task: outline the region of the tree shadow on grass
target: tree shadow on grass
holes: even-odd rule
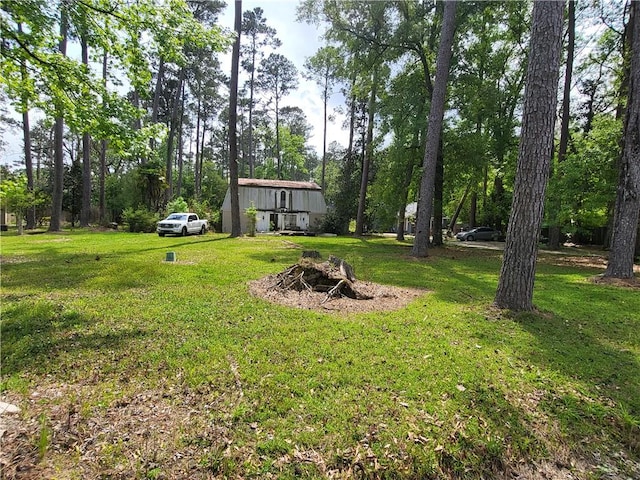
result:
[[[110,280],[106,286],[108,290],[117,291],[129,288],[134,288],[146,286],[154,276],[155,271],[161,266],[160,261],[154,262],[111,260],[121,255],[105,254],[66,253],[55,255],[49,255],[46,262],[38,258],[25,262],[3,265],[3,287],[8,290],[19,291],[29,291],[35,289],[46,291],[69,290],[86,286],[90,288],[93,280],[101,275],[110,274]]]
[[[622,344],[617,344],[621,336],[616,322],[601,322],[590,330],[580,327],[578,323],[560,314],[525,313],[507,317],[533,337],[535,341],[523,349],[521,344],[512,343],[509,347],[518,352],[524,364],[537,366],[540,372],[539,384],[546,392],[540,407],[560,425],[563,433],[572,444],[595,440],[604,432],[613,433],[611,441],[623,447],[636,461],[640,460],[640,368],[637,356]],[[497,344],[512,341],[510,335],[492,339]],[[627,338],[634,334],[636,326],[628,325]]]
[[[51,373],[51,366],[67,353],[72,353],[73,358],[78,358],[79,351],[121,350],[130,342],[145,336],[146,332],[138,328],[124,327],[105,329],[97,329],[95,320],[73,311],[65,311],[62,307],[49,302],[28,303],[23,301],[3,309],[1,346],[2,372],[4,378],[23,372],[39,373]],[[75,368],[70,364],[68,368]]]
[[[455,393],[454,398],[459,405],[455,423],[442,426],[448,440],[436,454],[440,470],[450,478],[515,478],[515,471],[522,462],[546,456],[548,452],[545,443],[533,425],[530,415],[522,406],[514,403],[500,385],[493,384],[490,379],[485,378],[485,384],[480,381],[468,385],[466,391]]]
[[[147,251],[151,252],[152,251],[163,250],[188,246],[205,244],[209,243],[232,240],[231,237],[220,237],[210,238],[200,236],[196,237],[190,236],[185,237],[169,237],[176,240],[176,242],[171,244],[148,248],[131,250],[122,252],[123,253],[138,253]],[[177,240],[179,239],[184,240],[184,241]]]
[[[9,289],[18,289],[29,290],[37,287],[46,290],[70,289],[82,285],[89,285],[94,277],[107,273],[112,276],[106,288],[116,291],[128,288],[134,288],[146,286],[161,266],[165,255],[153,256],[146,260],[140,256],[147,252],[174,250],[178,251],[182,248],[226,240],[228,238],[198,238],[194,241],[187,237],[191,241],[171,243],[163,246],[133,249],[125,247],[121,250],[97,250],[90,253],[62,251],[52,244],[40,253],[24,257],[5,256],[2,260],[3,286]]]

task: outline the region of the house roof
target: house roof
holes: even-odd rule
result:
[[[311,190],[316,190],[320,191],[321,187],[314,182],[306,182],[282,180],[259,179],[249,178],[238,178],[238,186],[253,187],[259,187],[282,188],[290,189]]]

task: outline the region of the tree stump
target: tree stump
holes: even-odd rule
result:
[[[343,296],[353,299],[361,300],[372,299],[370,295],[359,292],[357,288],[353,267],[343,260],[332,255],[328,262],[316,263],[303,257],[299,263],[288,268],[276,276],[276,282],[272,288],[286,290],[326,292],[327,296],[325,301],[334,297]]]

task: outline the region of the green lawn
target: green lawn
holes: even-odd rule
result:
[[[1,237],[2,271],[2,398],[23,409],[3,440],[6,456],[15,455],[5,467],[5,478],[27,474],[42,478],[499,478],[540,478],[541,471],[557,477],[570,471],[574,478],[640,478],[640,291],[589,282],[601,269],[557,261],[558,255],[541,256],[534,298],[538,313],[512,316],[491,307],[500,268],[500,252],[449,245],[423,260],[410,257],[410,245],[387,238],[260,237],[235,239],[216,234],[175,238],[117,232],[79,232]],[[359,279],[398,286],[426,288],[430,291],[399,311],[337,316],[275,305],[249,295],[247,282],[282,270],[299,260],[302,249],[337,255],[352,264]],[[163,262],[168,251],[176,252],[177,263]]]

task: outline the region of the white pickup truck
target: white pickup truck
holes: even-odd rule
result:
[[[166,218],[157,223],[157,234],[162,237],[168,234],[173,234],[185,236],[188,234],[204,234],[208,228],[207,220],[203,219],[199,219],[197,214],[193,213],[172,213]]]

